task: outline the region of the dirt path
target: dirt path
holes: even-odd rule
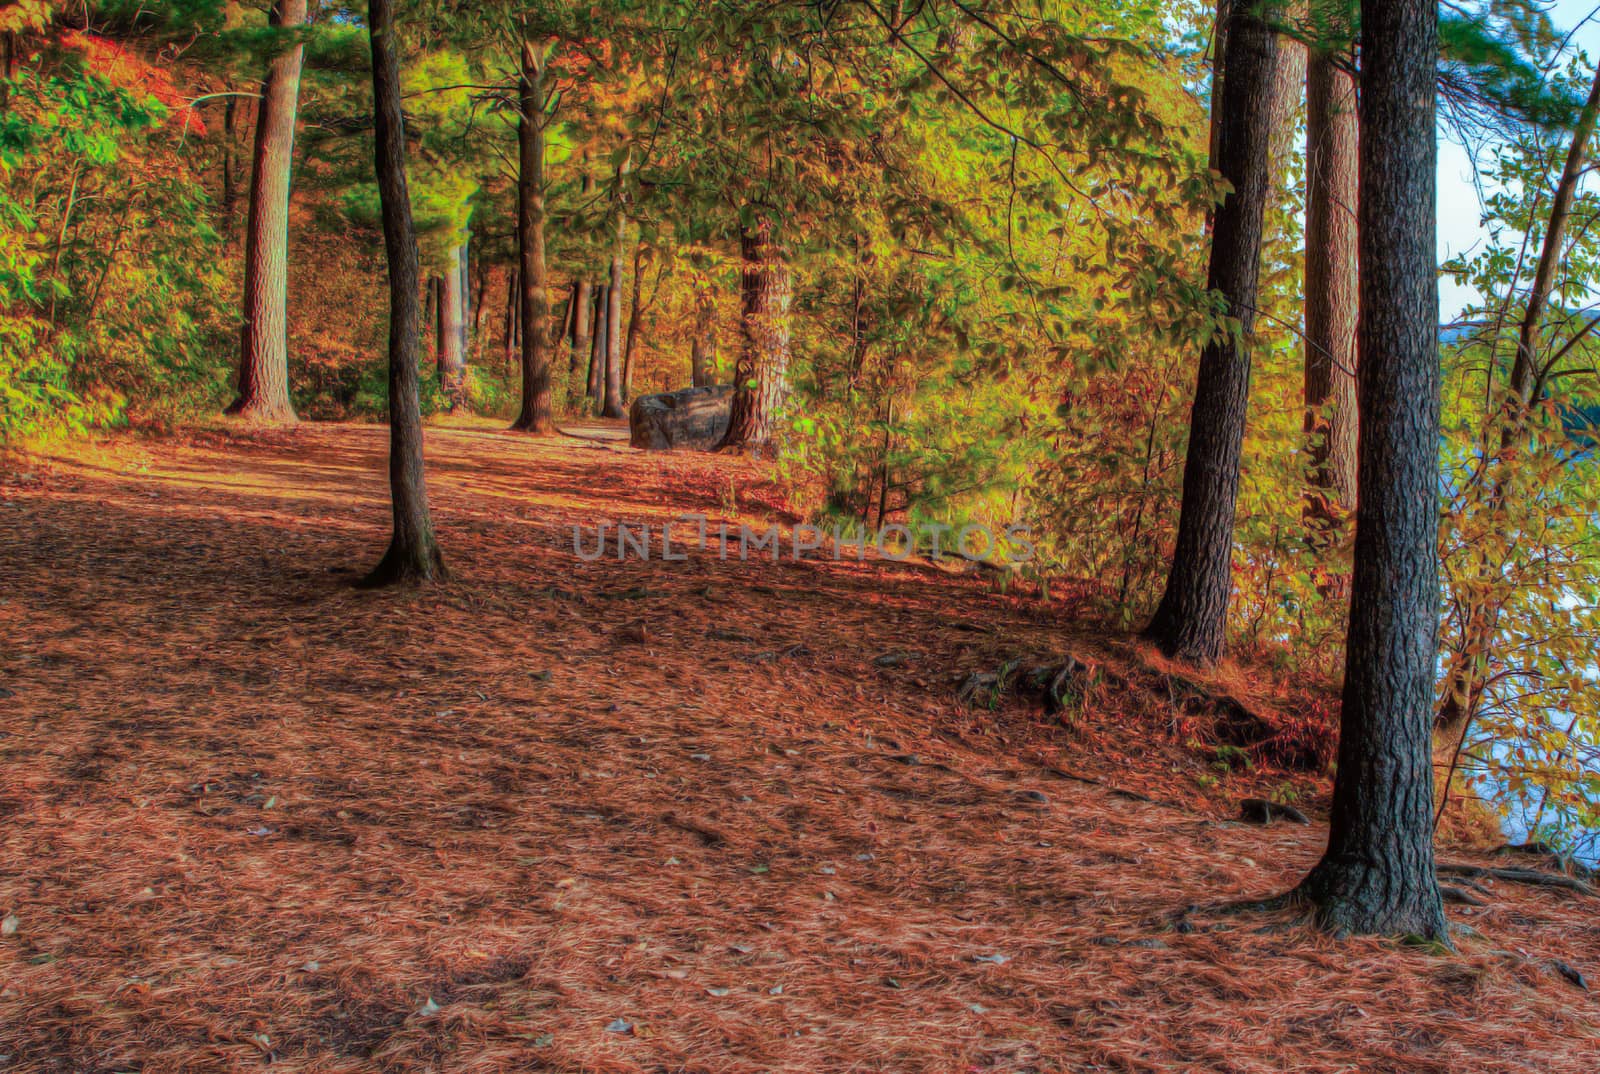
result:
[[[1017,652],[1057,649],[1072,634],[1060,617],[961,579],[894,563],[724,563],[711,551],[678,563],[578,559],[569,527],[605,519],[664,522],[682,511],[761,522],[764,479],[750,464],[700,457],[648,458],[614,444],[563,438],[536,444],[486,428],[430,431],[430,484],[452,583],[426,592],[362,594],[347,583],[381,553],[387,527],[381,429],[326,425],[262,440],[132,445],[46,460],[0,494],[0,1072],[387,1071],[1513,1071],[1594,1071],[1600,1007],[1552,968],[1556,957],[1600,978],[1600,916],[1569,894],[1499,886],[1489,908],[1450,908],[1487,938],[1462,938],[1460,956],[1328,938],[1252,916],[1173,928],[1181,907],[1284,889],[1316,858],[1324,829],[1224,824],[1195,791],[1183,748],[1137,722],[1070,731],[1019,704],[973,714],[955,704],[951,681]],[[1174,801],[1164,806],[1051,776],[1041,761]]]

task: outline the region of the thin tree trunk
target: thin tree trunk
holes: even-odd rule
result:
[[[1220,143],[1224,112],[1223,103],[1227,37],[1232,6],[1231,0],[1216,0],[1211,49],[1212,56],[1209,93],[1210,109],[1208,139],[1208,161],[1212,169],[1220,169]]]
[[[572,300],[573,314],[571,325],[569,369],[569,380],[575,381],[589,348],[592,320],[592,286],[587,280],[579,280],[574,283]]]
[[[1145,634],[1169,656],[1202,665],[1216,661],[1222,654],[1231,584],[1231,557],[1241,453],[1246,419],[1264,211],[1270,185],[1269,158],[1271,88],[1277,38],[1251,6],[1241,5],[1229,15],[1225,36],[1223,119],[1218,140],[1218,169],[1233,188],[1216,213],[1207,287],[1221,295],[1238,329],[1221,332],[1203,348],[1192,412],[1177,541],[1165,594]]]
[[[545,250],[545,186],[544,167],[545,145],[545,61],[534,42],[525,40],[522,45],[519,96],[519,180],[518,185],[520,278],[520,318],[522,325],[522,394],[520,414],[511,428],[541,436],[555,433],[549,338],[549,305]]]
[[[642,263],[644,245],[642,236],[636,245],[632,271],[633,287],[630,300],[630,307],[623,351],[622,370],[622,401],[625,405],[631,401],[635,353],[641,317],[643,288]]]
[[[365,587],[433,580],[445,576],[444,564],[434,536],[426,489],[422,424],[418,394],[418,365],[420,346],[419,262],[406,173],[401,80],[391,0],[368,0],[372,64],[375,138],[375,169],[379,189],[389,283],[390,324],[388,345],[390,449],[389,470],[393,517],[392,541],[378,565],[362,582]]]
[[[0,31],[0,72],[6,81],[0,84],[0,116],[5,115],[9,109],[9,82],[14,78],[16,49],[14,31]]]
[[[858,386],[865,366],[868,329],[865,306],[866,291],[865,280],[866,267],[871,254],[862,255],[859,237],[855,240],[856,254],[856,271],[852,289],[851,330],[851,359],[849,369],[849,385],[852,390]]]
[[[1432,0],[1388,0],[1363,7],[1360,142],[1359,510],[1337,769],[1327,851],[1299,888],[1325,926],[1337,932],[1407,936],[1449,942],[1434,863],[1430,732],[1438,618],[1437,538],[1440,381],[1435,233],[1437,8]]]
[[[273,59],[263,85],[257,125],[245,244],[245,273],[238,396],[226,412],[255,422],[277,424],[293,423],[296,417],[289,396],[287,357],[287,257],[290,178],[303,46],[298,42]],[[306,20],[307,0],[276,0],[268,18],[271,26],[289,28],[303,26]]]
[[[714,372],[716,357],[715,318],[715,304],[712,289],[707,281],[695,289],[693,297],[694,313],[693,335],[691,342],[691,383],[693,387],[706,387],[715,383]]]
[[[424,286],[424,292],[422,300],[422,322],[425,334],[423,345],[436,370],[442,353],[442,337],[439,277],[429,276]]]
[[[487,302],[487,292],[490,269],[483,259],[478,258],[476,268],[477,285],[470,320],[471,345],[468,352],[478,364],[482,364],[482,350],[483,346],[482,319]]]
[[[235,143],[237,100],[228,86],[229,94],[225,99],[223,122],[222,151],[222,188],[221,211],[224,221],[232,222],[237,203],[237,185],[235,177]]]
[[[517,336],[518,274],[516,267],[508,269],[504,322],[503,364],[507,370],[511,369],[519,357]]]
[[[471,236],[469,230],[465,235],[459,249],[458,273],[460,277],[459,290],[461,307],[457,331],[460,338],[459,345],[464,367],[470,353],[471,336],[470,329],[474,309],[471,290]]]
[[[1580,114],[1555,194],[1539,260],[1519,331],[1517,348],[1509,385],[1514,418],[1503,434],[1502,446],[1508,447],[1527,411],[1538,402],[1536,389],[1539,385],[1536,355],[1537,337],[1562,255],[1565,235],[1578,185],[1586,170],[1589,143],[1593,135],[1600,110],[1600,68],[1597,68],[1590,93]]]
[[[572,333],[575,314],[574,292],[576,284],[568,286],[566,298],[563,300],[559,331],[551,340],[551,348],[553,352],[561,346],[569,346]],[[569,381],[574,368],[569,367]]]
[[[1555,189],[1541,251],[1520,325],[1502,423],[1498,460],[1485,459],[1485,467],[1498,471],[1524,435],[1528,416],[1540,400],[1544,378],[1537,359],[1538,334],[1563,251],[1565,233],[1579,182],[1587,170],[1589,147],[1600,113],[1600,68],[1596,70],[1589,95],[1578,118],[1561,177]],[[1474,598],[1465,611],[1462,642],[1450,658],[1435,728],[1446,740],[1458,739],[1466,723],[1475,718],[1487,686],[1494,636],[1498,623],[1497,610]],[[1483,501],[1491,511],[1501,506],[1506,492],[1499,473],[1491,474]],[[1480,562],[1474,565],[1479,591],[1487,586],[1495,569],[1492,563]]]
[[[604,374],[608,344],[608,313],[610,305],[610,288],[606,283],[595,287],[592,322],[594,326],[591,343],[590,358],[587,381],[587,397],[597,414],[602,404],[604,388]]]
[[[736,361],[729,427],[718,449],[758,451],[770,443],[777,418],[787,397],[787,371],[790,349],[791,278],[784,249],[773,241],[773,224],[765,218],[753,227],[741,229],[741,347]]]
[[[464,245],[451,248],[449,265],[438,281],[438,345],[437,356],[440,384],[449,410],[454,411],[461,403],[466,380],[464,297],[462,266]]]
[[[1356,506],[1357,397],[1356,386],[1358,299],[1357,155],[1358,151],[1357,102],[1353,77],[1337,66],[1331,56],[1319,50],[1310,57],[1307,78],[1307,139],[1305,260],[1304,421],[1310,449],[1310,486],[1304,514],[1314,541],[1326,540],[1337,519]]]
[[[627,218],[619,212],[616,235],[611,263],[606,312],[606,338],[603,398],[600,416],[606,418],[620,418],[625,416],[621,395],[622,323],[622,304],[624,271],[622,253]]]

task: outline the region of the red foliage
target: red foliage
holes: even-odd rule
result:
[[[187,132],[204,136],[207,132],[205,125],[193,103],[174,83],[171,72],[152,64],[115,42],[79,30],[69,29],[62,33],[61,44],[80,53],[89,69],[107,79],[112,85],[131,91],[150,95],[169,108]]]

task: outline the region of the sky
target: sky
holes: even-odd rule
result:
[[[1485,242],[1487,233],[1482,221],[1482,209],[1470,159],[1464,148],[1446,135],[1439,142],[1438,173],[1438,249],[1440,261],[1474,249]],[[1572,39],[1574,46],[1586,52],[1591,59],[1600,58],[1600,16],[1594,16],[1597,0],[1554,0],[1546,6],[1556,26],[1564,32],[1579,27]],[[1477,300],[1475,293],[1447,278],[1440,278],[1441,317],[1446,322],[1452,320],[1466,305]]]

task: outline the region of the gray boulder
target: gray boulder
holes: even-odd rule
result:
[[[710,450],[720,442],[728,427],[733,389],[732,385],[716,385],[641,396],[634,400],[629,413],[630,443],[632,447],[654,451],[679,449]]]

